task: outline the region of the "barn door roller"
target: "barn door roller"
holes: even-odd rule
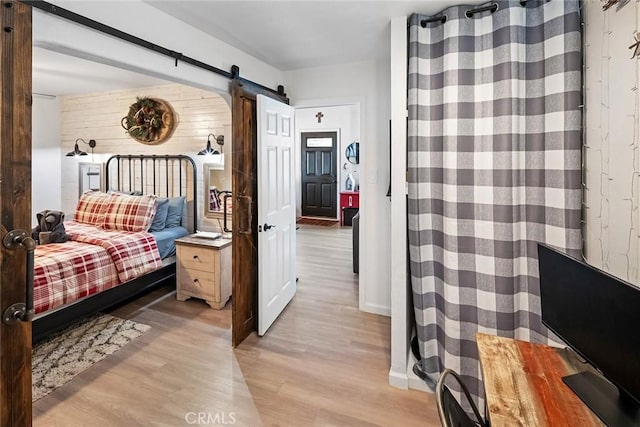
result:
[[[3,240],[3,244],[5,248],[13,250],[21,248],[25,250],[27,255],[26,270],[26,288],[25,303],[16,303],[8,307],[3,314],[3,322],[11,326],[19,321],[28,322],[32,320],[34,316],[33,286],[34,282],[34,254],[36,243],[25,230],[13,230],[6,234]]]

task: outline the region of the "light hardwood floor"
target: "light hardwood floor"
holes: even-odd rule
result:
[[[221,311],[212,310],[203,302],[196,300],[177,302],[174,293],[163,288],[114,311],[114,315],[151,325],[150,331],[34,404],[34,426],[173,426],[194,425],[200,412],[205,417],[200,425],[230,424],[252,426],[386,426],[439,426],[433,395],[397,389],[388,385],[390,323],[389,318],[358,312],[358,277],[351,272],[351,229],[302,225],[298,231],[298,293],[265,337],[251,336],[234,351],[230,344],[230,303]]]

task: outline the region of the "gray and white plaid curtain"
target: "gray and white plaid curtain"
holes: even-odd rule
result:
[[[414,15],[410,19],[408,160],[409,174],[409,233],[411,278],[421,359],[419,367],[434,382],[443,368],[458,370],[474,395],[483,396],[475,334],[481,332],[537,342],[548,342],[548,333],[541,323],[536,242],[544,242],[576,255],[580,255],[581,163],[581,38],[578,0],[555,0],[544,2],[529,0],[524,8],[518,1],[497,1],[497,11],[464,16],[470,6],[451,7],[436,16],[446,16],[446,22],[420,23],[430,16]]]

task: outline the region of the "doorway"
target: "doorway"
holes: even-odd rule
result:
[[[302,189],[301,210],[302,216],[336,218],[337,204],[337,132],[302,132],[301,137],[301,183]]]

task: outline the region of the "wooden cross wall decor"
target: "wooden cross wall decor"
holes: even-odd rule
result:
[[[318,119],[318,123],[321,123],[322,117],[324,117],[324,114],[322,112],[318,112],[315,117]]]

